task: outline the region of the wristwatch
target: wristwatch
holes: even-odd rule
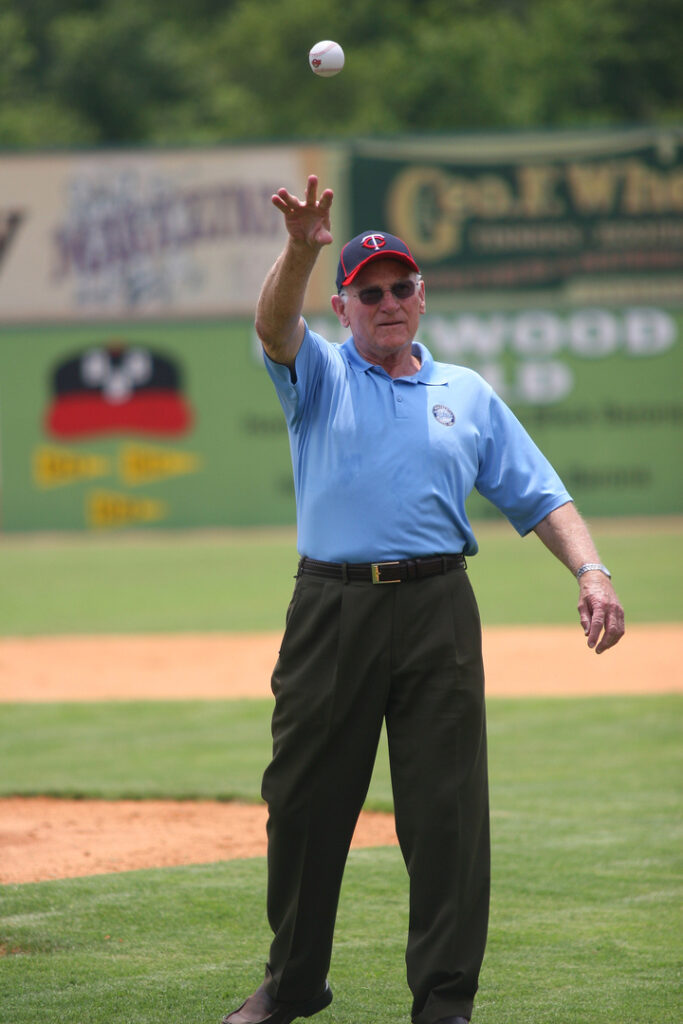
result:
[[[575,576],[578,581],[584,573],[593,570],[598,570],[611,579],[611,573],[603,563],[585,563],[577,570]]]

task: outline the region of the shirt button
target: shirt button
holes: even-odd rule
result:
[[[401,396],[397,396],[397,402],[400,403],[404,400],[403,399]]]

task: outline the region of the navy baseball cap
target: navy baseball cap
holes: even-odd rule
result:
[[[364,231],[345,244],[341,250],[336,279],[337,291],[352,282],[360,270],[371,261],[381,258],[391,258],[406,263],[414,272],[420,272],[407,244],[397,237],[387,232],[375,231]]]

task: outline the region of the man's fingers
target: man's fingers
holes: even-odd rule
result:
[[[598,654],[614,646],[621,638],[625,633],[624,615],[623,610],[620,605],[616,607],[610,606],[606,615],[603,635],[595,649]]]
[[[329,211],[332,203],[333,197],[333,190],[328,188],[324,190],[322,194],[318,205],[320,210]]]
[[[306,189],[305,199],[303,202],[284,187],[279,189],[271,198],[271,202],[282,212],[289,215],[299,212],[313,212],[323,217],[329,213],[333,198],[333,189],[324,189],[319,201],[316,197],[317,191],[317,178],[313,177],[313,182],[310,177]]]
[[[306,203],[308,204],[315,205],[318,183],[318,179],[316,175],[309,175],[306,188]]]
[[[579,603],[580,620],[586,636],[589,648],[594,649],[599,654],[615,645],[624,634],[624,615],[623,610],[616,596],[610,593],[586,594]]]
[[[278,192],[271,197],[271,202],[282,212],[286,214],[290,214],[300,208],[301,204],[298,198],[292,194],[285,188],[280,188]]]
[[[600,607],[593,610],[590,621],[590,625],[587,637],[587,641],[589,648],[594,649],[597,644],[604,625],[604,610]]]

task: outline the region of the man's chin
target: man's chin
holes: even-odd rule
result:
[[[376,340],[380,348],[391,350],[399,349],[408,344],[410,340],[407,331],[403,325],[382,325],[377,329]]]

